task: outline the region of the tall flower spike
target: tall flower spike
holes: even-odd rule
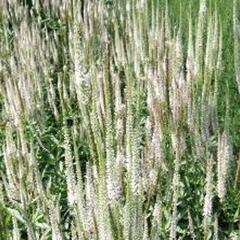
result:
[[[175,166],[173,178],[172,183],[173,192],[172,201],[172,213],[171,217],[170,234],[170,240],[176,240],[177,238],[177,231],[176,231],[178,219],[177,220],[178,214],[176,213],[178,213],[177,209],[179,194],[179,189],[180,177],[179,173],[180,167],[180,151],[178,142],[177,140],[176,147],[175,161],[174,162]]]
[[[193,40],[192,23],[191,12],[190,14],[189,27],[188,46],[188,50],[186,66],[187,70],[186,79],[187,89],[186,93],[187,97],[187,109],[188,125],[191,131],[194,131],[194,120],[193,101],[193,93],[194,75],[196,64],[195,65],[194,51]]]
[[[213,158],[214,157],[210,156],[207,161],[207,172],[205,189],[205,193],[203,211],[203,215],[204,219],[203,220],[205,238],[206,240],[208,236],[209,226],[211,222],[212,214],[212,208],[213,190]]]
[[[203,40],[205,25],[206,15],[207,11],[206,0],[201,0],[200,2],[200,6],[198,18],[197,28],[196,39],[196,43],[195,47],[196,51],[196,64],[195,75],[198,75],[200,72],[202,67],[203,61],[203,51],[204,47]]]
[[[74,203],[76,203],[76,182],[74,170],[73,162],[70,144],[70,139],[67,127],[65,124],[64,129],[64,146],[65,152],[64,154],[65,158],[65,162],[66,170],[65,172],[67,181],[67,185],[68,193],[67,193],[69,205],[70,207],[73,206]]]
[[[237,80],[239,95],[240,93],[240,53],[239,55],[240,47],[240,20],[239,5],[240,7],[239,2],[238,0],[234,0],[233,7],[233,23],[234,41],[234,60],[235,68],[236,82]]]
[[[218,152],[217,156],[218,160],[217,167],[217,192],[221,202],[223,202],[225,197],[226,191],[227,176],[228,176],[229,167],[231,159],[231,146],[229,142],[229,138],[225,130],[222,134],[219,134],[218,139]]]
[[[50,199],[48,201],[49,211],[49,215],[51,227],[52,233],[52,240],[63,240],[63,237],[62,232],[60,228],[60,215],[58,202],[56,205],[55,199],[54,201],[53,196],[50,196]]]

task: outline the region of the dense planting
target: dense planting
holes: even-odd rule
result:
[[[240,94],[240,1],[196,1],[130,0],[105,1],[101,0],[54,0],[23,0],[19,1],[1,0],[0,5],[0,159],[0,239],[59,240],[68,239],[103,240],[212,239],[240,239]]]

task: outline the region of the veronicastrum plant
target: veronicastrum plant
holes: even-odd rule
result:
[[[217,5],[204,0],[190,4],[182,3],[176,4],[165,1],[122,0],[116,1],[91,0],[87,1],[24,1],[15,2],[8,0],[1,2],[0,71],[1,120],[0,205],[0,239],[60,240],[65,239],[137,239],[239,239],[239,179],[240,173],[239,148],[232,135],[232,104],[239,104],[231,101],[231,86],[239,86],[239,2],[235,0],[232,5],[230,27],[233,33],[233,41],[234,83],[227,78],[225,93],[221,92],[224,73],[226,69],[224,20]],[[220,104],[224,98],[224,106]]]

